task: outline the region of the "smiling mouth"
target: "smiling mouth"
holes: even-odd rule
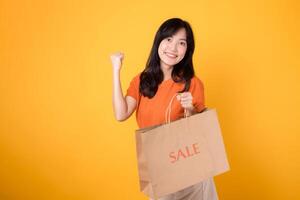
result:
[[[164,52],[165,55],[171,58],[177,58],[177,55],[172,53],[166,52]]]

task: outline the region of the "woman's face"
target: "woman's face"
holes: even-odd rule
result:
[[[184,28],[180,28],[173,36],[163,39],[161,42],[158,49],[158,55],[159,53],[161,67],[163,67],[168,69],[179,63],[184,57],[187,49],[186,34],[186,32]]]

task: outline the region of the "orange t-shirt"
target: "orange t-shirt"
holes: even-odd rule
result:
[[[184,88],[184,83],[175,83],[172,78],[164,81],[159,85],[156,95],[150,99],[139,94],[140,73],[134,77],[130,83],[126,96],[130,96],[134,98],[139,104],[139,108],[136,112],[136,118],[139,128],[143,128],[151,126],[158,125],[166,123],[165,114],[168,106],[173,96]],[[197,112],[201,111],[205,108],[204,101],[204,89],[202,81],[195,76],[191,79],[191,83],[189,91],[193,97],[193,104]],[[175,97],[172,104],[171,109],[171,122],[184,116],[184,110],[177,98]]]

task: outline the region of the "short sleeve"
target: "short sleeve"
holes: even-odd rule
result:
[[[137,102],[139,98],[139,88],[140,78],[140,74],[136,75],[131,81],[129,87],[128,87],[126,96],[130,96],[134,98]]]
[[[190,91],[193,97],[193,104],[197,112],[201,112],[205,107],[204,91],[204,87],[202,82],[198,77],[194,76],[191,81]]]

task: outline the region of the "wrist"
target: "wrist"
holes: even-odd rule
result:
[[[190,116],[196,113],[196,110],[194,106],[187,108],[186,109],[186,113],[189,117]]]
[[[120,68],[114,67],[113,70],[114,75],[115,74],[119,74],[120,72]]]

